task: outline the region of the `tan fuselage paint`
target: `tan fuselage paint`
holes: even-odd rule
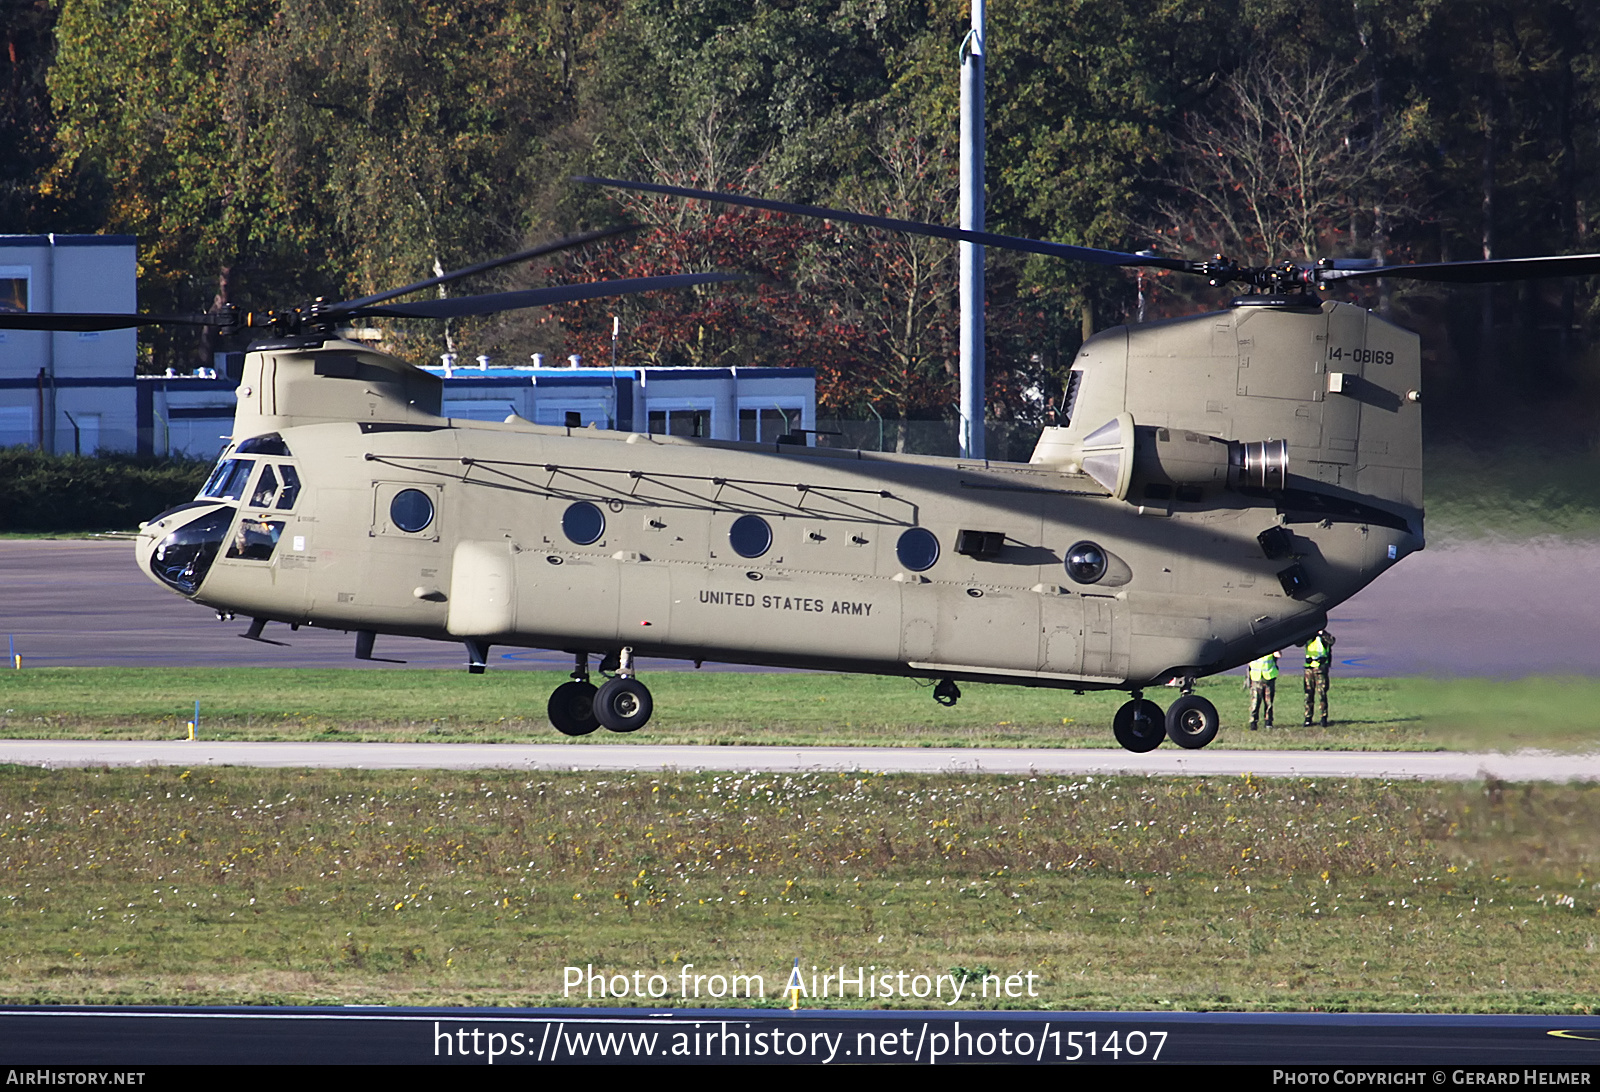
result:
[[[627,646],[644,655],[1088,689],[1141,686],[1180,672],[1203,674],[1236,666],[1318,629],[1329,611],[1421,544],[1419,355],[1415,337],[1356,308],[1328,303],[1315,312],[1250,308],[1097,335],[1074,365],[1084,373],[1071,424],[1047,432],[1031,465],[440,419],[437,380],[405,364],[347,343],[251,353],[241,391],[236,438],[279,432],[304,486],[270,562],[218,558],[194,598],[220,610],[317,626],[595,653]],[[1279,500],[1228,489],[1206,443],[1287,439],[1292,485],[1386,513],[1388,526],[1359,516],[1283,511]],[[1166,461],[1198,482],[1187,499],[1146,500],[1151,471],[1135,470],[1123,501],[1076,466],[1074,444],[1121,412],[1136,424],[1139,468]],[[1088,539],[1108,555],[1107,574],[1094,585],[1075,584],[1062,564],[1069,546]],[[403,489],[421,489],[434,504],[434,520],[416,533],[393,526],[388,504]],[[749,513],[766,519],[774,541],[760,558],[742,558],[729,543],[732,522]],[[939,539],[939,560],[918,574],[897,556],[899,535],[916,526]],[[581,546],[562,533],[567,507],[587,502],[604,513],[604,534]],[[1004,546],[990,558],[957,553],[959,531],[999,532]],[[1256,536],[1281,525],[1294,534],[1294,558],[1268,559]],[[1303,569],[1306,589],[1291,598],[1277,575],[1291,560]],[[140,539],[142,562],[163,530],[151,526]]]

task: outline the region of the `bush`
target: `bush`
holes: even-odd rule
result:
[[[45,454],[29,447],[0,448],[0,532],[48,532],[130,530],[168,508],[192,499],[205,480],[211,464],[182,458],[157,458],[110,454],[95,457]]]

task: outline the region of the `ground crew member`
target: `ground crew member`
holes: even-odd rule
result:
[[[1312,726],[1315,698],[1320,694],[1321,724],[1325,728],[1328,724],[1328,697],[1331,656],[1334,639],[1324,628],[1307,642],[1304,679],[1305,695],[1305,726]]]
[[[1281,652],[1275,651],[1250,662],[1248,666],[1248,686],[1250,697],[1249,730],[1257,730],[1259,719],[1264,707],[1266,727],[1272,728],[1276,681],[1279,675],[1279,659]]]

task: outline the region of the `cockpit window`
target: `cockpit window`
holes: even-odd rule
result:
[[[193,595],[203,581],[219,550],[234,516],[233,508],[220,508],[177,529],[163,538],[151,555],[150,564],[153,573],[164,582],[185,595]]]
[[[272,521],[243,518],[240,522],[227,555],[230,559],[269,561],[285,526],[284,521]]]
[[[196,497],[203,497],[210,496],[213,490],[219,487],[226,474],[226,469],[230,464],[228,460],[223,459],[216,465]]]
[[[293,465],[261,461],[261,470],[249,495],[249,508],[274,508],[284,511],[293,510],[302,484]],[[255,460],[227,459],[216,468],[200,494],[202,498],[225,500],[240,500],[249,481],[249,474],[256,464]]]
[[[201,491],[200,496],[214,499],[239,501],[242,497],[254,464],[253,460],[245,459],[226,459],[219,463]]]
[[[300,487],[300,483],[297,472],[292,465],[280,465],[279,470],[282,475],[283,481],[282,489],[279,495],[276,506],[280,510],[291,510],[294,506]]]
[[[263,466],[250,502],[251,507],[267,507],[271,506],[278,487],[277,477],[272,467],[270,464]]]

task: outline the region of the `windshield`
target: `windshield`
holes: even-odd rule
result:
[[[150,564],[152,572],[162,581],[185,595],[193,595],[205,578],[233,521],[234,508],[220,507],[172,532],[160,541],[151,556]]]
[[[254,464],[252,460],[244,459],[225,459],[220,461],[203,487],[199,497],[237,501],[241,499]]]
[[[288,510],[293,509],[300,487],[300,481],[297,473],[293,466],[284,464],[279,467],[283,477],[283,485],[279,495],[276,507],[282,510]]]

